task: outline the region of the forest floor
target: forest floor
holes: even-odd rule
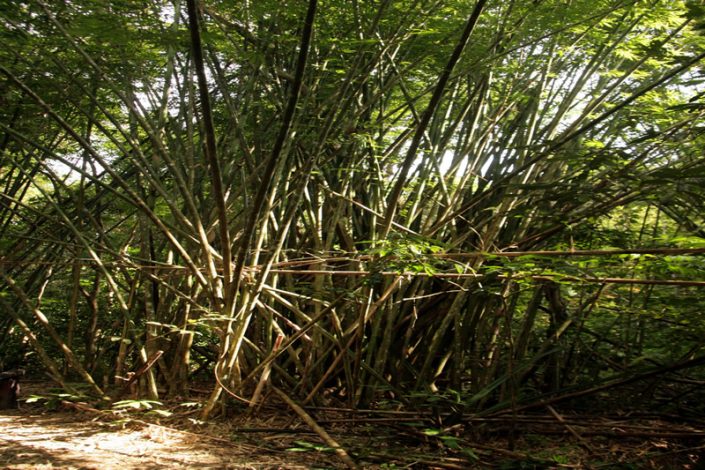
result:
[[[92,420],[87,416],[67,412],[39,414],[20,412],[0,415],[0,468],[7,469],[124,469],[207,468],[308,468],[305,463],[298,464],[292,459],[266,454],[251,446],[237,445],[227,445],[223,442],[216,442],[208,436],[197,436],[177,430],[148,423],[116,424]]]
[[[395,411],[353,411],[330,408],[309,408],[310,415],[362,468],[515,469],[705,469],[705,429],[696,418],[676,420],[674,416],[649,414],[605,414],[590,416],[551,408],[540,413],[489,417],[451,424],[439,422],[430,414]],[[176,468],[277,469],[345,468],[344,461],[305,423],[285,405],[260,410],[256,417],[241,413],[207,422],[198,421],[196,411],[183,411],[183,403],[162,408],[162,414],[151,411],[98,411],[85,404],[58,401],[58,409],[49,410],[45,403],[23,403],[21,409],[0,412],[0,469],[153,469]],[[166,417],[167,407],[173,413]]]

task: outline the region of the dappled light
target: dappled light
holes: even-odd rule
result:
[[[110,466],[197,467],[291,465],[360,468],[629,468],[702,468],[705,419],[705,4],[700,0],[356,0],[243,1],[205,0],[0,0],[0,404],[2,437],[14,450],[3,453],[3,465]]]
[[[0,414],[0,467],[8,469],[36,468],[115,469],[211,468],[235,468],[244,469],[283,466],[287,468],[306,468],[296,462],[297,458],[289,458],[283,453],[272,455],[254,446],[240,443],[223,448],[217,437],[182,432],[178,430],[152,423],[101,419],[97,416],[62,412],[48,413],[35,409],[28,413]]]

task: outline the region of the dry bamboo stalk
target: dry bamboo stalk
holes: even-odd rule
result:
[[[307,412],[292,400],[289,396],[279,389],[273,386],[274,391],[316,432],[327,445],[334,449],[335,452],[340,458],[349,468],[358,469],[359,467],[340,444],[336,441],[320,426],[316,422]]]
[[[671,256],[705,254],[705,248],[632,248],[634,249],[576,250],[556,250],[481,252],[435,253],[423,254],[424,258],[459,259],[495,257],[514,258],[529,256],[569,257],[584,256],[598,256],[639,255],[650,254]],[[351,252],[342,257],[340,253],[333,256],[320,256],[288,260],[272,264],[272,268],[283,267],[304,266],[334,262],[364,261],[371,260],[372,256]],[[188,266],[171,265],[157,261],[152,261],[153,265],[141,265],[133,262],[129,263],[129,267],[137,269],[154,269],[157,264],[159,271],[168,270],[189,270]],[[61,262],[30,260],[10,260],[6,258],[0,260],[0,265],[11,266],[66,264]],[[89,265],[96,264],[94,260],[86,258],[76,258],[76,262],[81,265]],[[118,266],[125,263],[116,261],[104,262],[107,267]],[[283,271],[272,271],[279,273]]]
[[[475,278],[481,280],[487,278],[487,275],[472,273],[442,273],[408,272],[384,271],[377,272],[373,271],[354,271],[342,270],[338,271],[324,270],[292,270],[282,269],[278,270],[274,269],[270,273],[285,274],[315,275],[362,276],[375,275],[388,276],[411,277],[462,278]],[[642,279],[628,278],[582,278],[573,276],[551,275],[528,275],[527,278],[534,280],[554,280],[557,278],[564,282],[577,282],[607,284],[632,284],[655,285],[667,285],[687,287],[705,287],[705,281],[675,280]],[[498,275],[498,279],[507,279],[511,276],[503,275]],[[520,277],[515,275],[510,278],[517,279]]]
[[[564,419],[551,405],[547,405],[547,408],[552,415],[556,418],[556,420],[564,426],[581,444],[585,449],[594,454],[595,452],[591,445],[570,425],[566,423]]]
[[[272,364],[271,362],[266,364],[260,378],[249,404],[249,408],[252,409],[259,403],[264,387],[268,380],[271,372]],[[277,337],[273,346],[272,352],[277,351],[280,347],[284,338],[285,337],[281,334],[277,336]]]

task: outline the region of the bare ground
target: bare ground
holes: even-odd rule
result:
[[[456,424],[435,423],[431,413],[382,410],[346,410],[338,408],[309,408],[311,415],[353,458],[361,468],[393,469],[488,469],[678,469],[705,470],[705,419],[693,415],[682,417],[655,414],[625,415],[620,413],[581,415],[569,410],[538,411],[530,414],[466,419]],[[345,468],[344,462],[315,432],[284,404],[264,408],[255,416],[235,410],[207,423],[196,420],[197,411],[184,411],[183,404],[163,405],[171,414],[167,417],[143,411],[95,410],[88,404],[66,402],[58,411],[50,411],[41,403],[23,403],[22,409],[0,412],[0,469],[169,469],[173,468],[266,469]],[[36,383],[37,393],[45,386]]]
[[[72,412],[36,413],[14,411],[0,415],[0,469],[49,469],[53,468],[90,470],[119,469],[123,470],[138,469],[144,470],[170,468],[286,469],[309,468],[306,463],[291,461],[299,455],[277,455],[252,445],[220,441],[210,436],[181,431],[168,427],[144,422],[125,424],[95,420],[89,415]]]

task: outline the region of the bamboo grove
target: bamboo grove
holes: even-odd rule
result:
[[[1,1],[0,119],[0,359],[4,368],[32,363],[68,391],[110,398],[141,368],[139,393],[145,397],[186,396],[194,383],[207,383],[211,392],[201,411],[206,418],[226,403],[260,403],[275,387],[304,404],[342,403],[363,408],[389,399],[411,407],[434,400],[473,411],[521,406],[533,400],[635,380],[639,374],[686,381],[702,376],[703,352],[705,168],[703,4],[678,0],[393,0],[363,1],[78,0]]]

